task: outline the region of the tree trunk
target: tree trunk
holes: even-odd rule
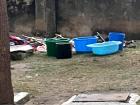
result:
[[[9,47],[10,49],[9,44],[9,37],[8,32],[9,34],[8,25],[8,18],[7,13],[6,0],[0,0],[0,105],[14,105],[14,101],[12,100],[14,100],[13,89],[11,81],[11,77],[10,64],[10,54]]]

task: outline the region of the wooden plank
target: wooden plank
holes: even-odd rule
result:
[[[111,93],[107,94],[81,94],[76,97],[73,101],[74,102],[126,102],[129,96],[129,93]]]

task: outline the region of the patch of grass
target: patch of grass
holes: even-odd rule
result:
[[[21,92],[24,91],[29,93],[35,96],[35,95],[39,95],[39,92],[36,86],[36,85],[29,83],[19,82],[21,83],[14,83],[14,88],[15,86],[14,90],[17,92]]]
[[[140,76],[140,49],[139,47],[135,49],[126,49],[122,52],[115,54],[107,56],[94,56],[90,54],[85,54],[75,55],[74,54],[72,59],[57,59],[53,57],[48,57],[44,54],[36,54],[33,56],[28,58],[21,61],[12,62],[13,67],[16,63],[23,65],[23,64],[26,64],[26,71],[21,70],[14,68],[16,69],[12,72],[13,76],[13,84],[16,91],[27,91],[31,93],[35,96],[39,95],[50,96],[55,99],[60,100],[66,97],[71,97],[72,95],[81,93],[86,92],[108,92],[112,91],[125,92],[123,91],[130,92],[136,92],[140,94],[140,80],[139,82]],[[52,103],[48,104],[53,105],[53,101]]]

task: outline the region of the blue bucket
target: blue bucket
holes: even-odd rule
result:
[[[109,35],[109,41],[121,41],[122,42],[119,46],[119,50],[123,50],[123,45],[125,38],[125,33],[119,32],[110,32]]]
[[[75,48],[77,53],[88,53],[92,52],[92,48],[87,47],[86,45],[90,44],[97,43],[97,37],[95,36],[85,36],[87,37],[82,37],[74,38],[74,42]]]

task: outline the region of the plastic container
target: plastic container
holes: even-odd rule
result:
[[[72,58],[72,48],[70,43],[56,43],[56,57],[57,59],[61,59]]]
[[[92,48],[92,50],[93,54],[98,55],[106,55],[114,53],[119,51],[119,45],[123,42],[117,41],[107,41],[109,42],[97,43],[88,45],[86,46]]]
[[[70,39],[68,38],[48,38],[50,39],[46,39],[45,42],[47,46],[47,55],[50,56],[56,57],[56,43],[69,43]]]
[[[85,36],[87,37],[82,37],[74,38],[74,43],[76,52],[79,53],[87,53],[92,52],[92,49],[86,46],[86,45],[90,44],[97,43],[97,37],[93,36]]]
[[[121,41],[122,42],[119,46],[119,50],[123,50],[123,45],[125,38],[125,33],[119,32],[110,32],[109,35],[109,41]]]

